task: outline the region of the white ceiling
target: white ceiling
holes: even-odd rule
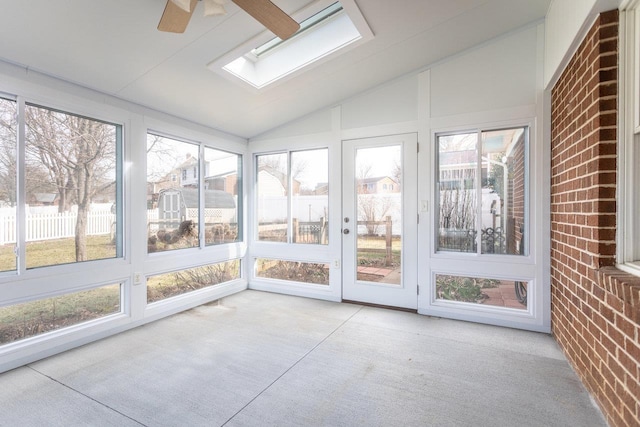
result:
[[[130,101],[242,137],[249,138],[352,96],[396,77],[419,69],[493,38],[543,18],[551,0],[356,0],[375,36],[373,40],[279,85],[259,92],[249,90],[207,69],[206,64],[266,30],[232,2],[227,5],[228,14],[223,17],[203,17],[200,3],[185,34],[161,33],[156,28],[166,0],[0,0],[0,59],[17,64]],[[293,13],[308,4],[310,0],[273,0],[286,12]]]

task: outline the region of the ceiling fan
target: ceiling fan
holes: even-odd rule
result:
[[[300,26],[296,21],[284,12],[270,0],[231,0],[237,5],[281,39],[285,40],[297,32]],[[163,14],[158,25],[158,30],[167,32],[182,33],[184,32],[193,13],[198,0],[167,0]],[[227,0],[204,0],[205,12],[205,16],[225,14],[224,5]]]

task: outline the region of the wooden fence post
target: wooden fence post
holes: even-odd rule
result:
[[[292,223],[292,229],[293,227],[292,234],[292,242],[294,243],[298,242],[299,234],[299,222],[298,218],[293,218]]]
[[[326,220],[324,216],[320,218],[320,230],[319,243],[324,245],[327,241],[327,237]]]
[[[392,223],[391,216],[386,216],[385,220],[386,250],[385,265],[388,266],[392,265]]]

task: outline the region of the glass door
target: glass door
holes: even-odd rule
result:
[[[417,191],[416,186],[417,154],[417,135],[409,134],[343,141],[343,210],[342,227],[343,249],[343,299],[380,305],[416,309],[417,305]]]

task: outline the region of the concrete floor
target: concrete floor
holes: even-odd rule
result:
[[[606,423],[549,335],[427,317],[410,313],[251,291],[246,291],[227,298],[0,375],[0,426],[15,426],[326,426],[602,426]]]

